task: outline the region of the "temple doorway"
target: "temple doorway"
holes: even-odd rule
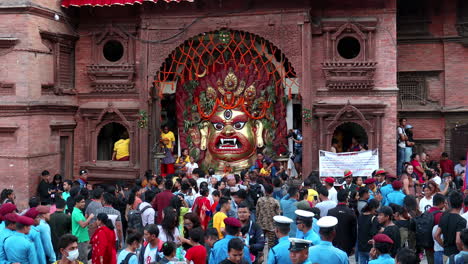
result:
[[[368,149],[368,136],[366,132],[363,127],[358,124],[354,122],[345,122],[336,128],[333,135],[333,139],[337,141],[338,145],[337,152],[341,152],[358,151],[358,149]]]
[[[114,147],[114,143],[117,142],[125,131],[128,133],[127,129],[119,123],[113,122],[102,127],[99,133],[97,143],[97,160],[112,160],[113,149]]]

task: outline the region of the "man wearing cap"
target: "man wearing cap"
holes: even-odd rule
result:
[[[289,254],[291,261],[291,263],[296,264],[311,264],[311,263],[308,258],[309,254],[309,248],[311,243],[312,242],[307,240],[295,238],[290,238],[289,241],[290,241]]]
[[[331,177],[327,177],[324,181],[325,182],[325,186],[328,191],[328,198],[336,203],[338,202],[337,199],[337,192],[335,188],[334,189],[335,179]]]
[[[311,241],[313,245],[317,245],[320,241],[320,237],[319,236],[312,228],[314,213],[313,213],[309,211],[301,210],[297,210],[295,211],[296,217],[296,225],[298,229],[302,232],[305,240]]]
[[[224,219],[226,235],[224,238],[218,241],[214,244],[209,257],[209,264],[217,264],[225,260],[228,256],[227,251],[228,253],[228,245],[229,241],[236,237],[240,234],[242,225],[238,219],[231,217],[229,217]],[[251,263],[250,254],[249,249],[244,245],[244,259],[249,263]]]
[[[348,192],[345,190],[339,190],[338,193],[338,199],[339,203],[336,207],[328,211],[328,215],[336,217],[338,219],[338,223],[336,227],[336,232],[337,234],[333,242],[336,247],[346,252],[349,257],[352,253],[356,244],[357,236],[357,221],[355,211],[348,207]]]
[[[79,177],[77,181],[80,183],[80,188],[87,188],[88,181],[87,183],[88,175],[88,171],[84,169],[79,171]]]
[[[352,171],[348,170],[345,170],[344,172],[344,176],[345,184],[343,184],[344,191],[345,190],[349,192],[358,190],[357,189],[357,185],[353,183],[353,175]]]
[[[388,236],[384,234],[378,234],[373,237],[373,247],[370,252],[370,255],[373,260],[372,260],[367,263],[372,264],[394,264],[395,262],[393,258],[389,254],[391,249],[393,245],[394,244],[392,239]]]
[[[373,177],[376,181],[376,188],[379,189],[382,187],[385,182],[385,174],[386,174],[385,170],[381,169],[377,169],[379,170],[376,170],[374,175],[373,176]]]
[[[270,249],[267,258],[268,264],[292,264],[291,260],[289,256],[289,251],[288,251],[290,244],[288,234],[290,230],[290,224],[294,221],[290,218],[283,216],[277,215],[273,217],[275,228],[275,234],[278,239],[278,244]]]
[[[16,211],[17,209],[16,205],[11,203],[6,203],[0,206],[0,219],[7,214],[11,213]],[[0,233],[6,228],[5,223],[3,220],[1,224],[0,222]]]
[[[335,227],[338,223],[338,218],[331,216],[324,216],[318,220],[318,224],[320,228],[320,235],[322,241],[317,245],[310,247],[309,252],[309,259],[311,263],[323,263],[344,264],[348,264],[349,262],[347,254],[343,251],[333,246],[332,242],[336,235]]]
[[[375,185],[376,180],[373,178],[369,178],[365,180],[364,183],[369,190],[369,196],[370,196],[368,201],[374,199],[375,195],[376,187],[376,183]]]
[[[37,262],[40,264],[46,264],[46,257],[43,243],[41,238],[41,234],[38,228],[39,222],[40,221],[38,217],[39,213],[37,209],[37,207],[32,207],[26,212],[24,216],[28,217],[34,221],[34,225],[32,225],[30,230],[28,234],[28,238],[32,241],[35,247],[37,255]]]
[[[403,203],[404,199],[406,196],[402,191],[403,184],[401,181],[395,180],[394,182],[393,180],[392,186],[393,190],[389,193],[388,193],[384,203],[382,204],[387,206],[392,203],[397,204],[401,206],[403,206]]]
[[[17,216],[16,221],[16,230],[15,234],[7,238],[4,243],[4,247],[7,261],[11,263],[32,264],[39,264],[36,258],[32,257],[37,255],[37,253],[33,243],[27,236],[34,222],[33,220],[27,217],[23,216]]]
[[[9,213],[1,217],[0,217],[5,225],[5,229],[0,232],[0,263],[8,263],[6,257],[6,255],[4,247],[4,241],[9,237],[15,234],[16,226],[16,221],[17,215],[13,213]]]
[[[401,243],[399,227],[394,224],[392,220],[393,215],[393,211],[391,207],[386,206],[382,206],[378,211],[378,214],[377,219],[380,225],[382,226],[381,233],[386,235],[391,238],[391,239],[394,243],[392,248],[390,252],[392,257],[395,257],[400,247]]]
[[[39,206],[35,209],[39,212],[38,219],[39,217],[39,224],[37,227],[40,233],[43,246],[44,246],[45,253],[48,263],[52,263],[56,261],[56,257],[52,242],[51,234],[51,230],[49,225],[48,222],[50,219],[50,208],[47,206]]]

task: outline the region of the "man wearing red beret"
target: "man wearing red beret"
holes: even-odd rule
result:
[[[392,247],[394,243],[392,239],[388,236],[384,234],[378,234],[373,237],[373,247],[370,252],[370,255],[373,260],[372,260],[367,263],[372,264],[394,264],[395,262],[393,258],[389,254]]]
[[[33,220],[34,221],[34,225],[32,225],[30,231],[28,235],[28,238],[32,241],[35,246],[36,252],[37,253],[36,258],[38,263],[46,263],[46,257],[43,243],[42,242],[41,235],[39,230],[37,226],[39,223],[39,212],[36,207],[34,207],[30,209],[23,215]]]
[[[37,227],[41,235],[42,244],[43,244],[47,261],[49,263],[53,263],[56,261],[56,257],[52,242],[51,234],[51,230],[49,225],[48,222],[50,219],[50,208],[47,206],[39,206],[36,208],[39,213],[38,217],[39,221],[39,225]]]
[[[23,216],[18,216],[16,219],[16,230],[15,234],[7,238],[4,243],[4,248],[6,256],[7,261],[11,263],[32,264],[38,264],[37,258],[33,258],[32,256],[36,256],[37,254],[35,247],[33,243],[28,237],[29,232],[34,222],[33,220],[27,217]]]
[[[11,203],[6,203],[0,206],[0,218],[1,220],[3,216],[13,212],[16,211],[17,208],[16,205],[15,205]],[[1,223],[0,224],[0,234],[5,228],[5,223],[3,222]]]
[[[364,182],[364,183],[369,190],[369,194],[370,196],[369,201],[373,199],[374,199],[376,190],[376,183],[375,185],[376,180],[373,178],[367,178]]]
[[[215,243],[211,251],[209,258],[209,264],[217,264],[228,258],[228,245],[229,241],[235,238],[240,236],[242,224],[237,218],[229,217],[224,219],[226,236],[222,239]],[[252,263],[250,257],[250,253],[248,247],[244,245],[244,258],[248,263]]]
[[[5,214],[2,218],[5,225],[5,227],[0,233],[0,263],[4,263],[7,261],[5,252],[4,247],[4,241],[9,237],[15,234],[16,225],[16,221],[17,215],[13,213]]]
[[[325,187],[327,188],[328,192],[328,199],[333,201],[336,203],[338,203],[337,196],[337,192],[335,188],[334,187],[335,179],[331,177],[327,177],[324,182],[325,182]]]

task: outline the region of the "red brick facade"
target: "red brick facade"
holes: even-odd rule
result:
[[[429,6],[429,34],[397,33],[397,1],[361,1],[359,5],[351,1],[329,1],[325,4],[307,1],[290,3],[283,1],[214,1],[195,1],[191,3],[148,3],[138,6],[95,8],[90,7],[59,9],[60,1],[33,0],[31,6],[21,7],[4,5],[0,6],[0,54],[3,62],[0,66],[0,145],[3,150],[0,156],[0,188],[13,187],[22,206],[33,195],[42,170],[47,169],[53,174],[63,172],[66,178],[76,177],[79,169],[88,168],[92,181],[129,180],[141,177],[145,170],[152,167],[151,148],[153,135],[155,101],[151,94],[152,82],[161,65],[176,48],[192,37],[202,33],[224,28],[255,34],[276,46],[289,61],[297,75],[302,108],[312,110],[313,118],[309,124],[303,121],[304,151],[303,171],[305,175],[318,168],[318,149],[328,149],[336,127],[347,122],[357,123],[366,131],[370,148],[379,148],[382,167],[394,172],[396,164],[395,151],[397,116],[405,116],[414,127],[418,149],[428,151],[433,158],[445,150],[451,151],[451,129],[468,124],[467,108],[468,97],[464,88],[468,63],[465,59],[468,51],[455,27],[457,23],[456,0],[445,1],[443,5]],[[98,137],[103,127],[112,122],[118,123],[128,130],[131,142],[131,161],[120,163],[101,160],[98,151]],[[424,105],[406,100],[404,104],[398,100],[397,74],[424,81]],[[345,60],[337,52],[337,44],[344,36],[358,39],[361,50],[355,58]],[[102,53],[103,45],[110,40],[117,40],[123,44],[124,54],[116,63],[109,63]],[[149,114],[149,126],[143,129],[138,126],[141,110]],[[56,13],[60,15],[58,21],[53,18]]]

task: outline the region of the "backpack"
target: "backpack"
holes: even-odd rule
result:
[[[144,228],[142,220],[142,215],[147,209],[151,208],[151,206],[147,206],[140,210],[138,208],[135,210],[130,210],[128,214],[128,228],[133,228],[141,232],[143,232]]]
[[[426,212],[417,217],[413,218],[414,225],[416,236],[416,245],[425,248],[433,248],[434,244],[434,241],[432,235],[432,230],[435,224],[434,221],[434,215],[437,213],[442,212],[438,210],[437,211],[431,212],[432,213]]]
[[[449,257],[449,262],[447,263],[452,264],[464,264],[468,263],[468,256],[467,254],[463,254],[461,258],[457,258],[459,259],[456,261],[455,260],[455,255],[457,254],[454,254]]]
[[[130,259],[132,256],[136,256],[136,254],[132,253],[128,253],[124,260],[121,262],[119,263],[122,264],[128,264],[130,260]]]
[[[261,185],[257,183],[255,184],[250,185],[250,189],[249,192],[250,196],[253,201],[253,205],[254,203],[256,205],[259,198],[264,196],[262,190]]]

